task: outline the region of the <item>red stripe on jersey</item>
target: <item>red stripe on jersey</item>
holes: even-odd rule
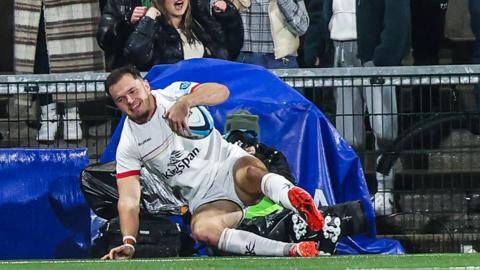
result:
[[[199,84],[195,85],[191,90],[190,93],[194,93],[197,89],[197,88],[201,86],[203,84]]]
[[[116,178],[119,179],[131,176],[140,175],[140,170],[131,170],[133,171],[129,171],[121,173],[116,174]]]

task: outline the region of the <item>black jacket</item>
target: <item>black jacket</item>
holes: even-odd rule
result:
[[[400,65],[402,59],[410,49],[411,39],[411,25],[410,0],[357,0],[357,8],[356,12],[357,20],[357,32],[358,56],[362,63],[372,61],[377,66],[391,66]]]
[[[303,54],[305,67],[318,67],[314,65],[317,57],[320,59],[320,67],[328,67],[328,65],[331,61],[328,54],[332,52],[332,46],[328,28],[328,23],[327,19],[324,15],[324,6],[325,2],[330,2],[333,0],[310,0],[308,3],[307,8],[310,20],[309,27],[303,38]],[[330,7],[330,14],[331,12],[331,5]]]
[[[130,18],[136,6],[141,6],[141,0],[107,0],[102,13],[96,35],[98,44],[105,51],[106,65],[106,70],[109,71],[115,68],[125,65],[127,62],[123,54],[125,44],[129,36],[133,32],[134,27],[130,22]]]
[[[232,60],[236,59],[243,44],[243,28],[240,15],[236,8],[231,3],[227,1],[228,5],[226,12],[209,14],[209,7],[210,1],[202,0],[192,1],[192,12],[194,20],[193,28],[193,32],[205,48],[204,57],[208,57]],[[147,70],[157,64],[162,64],[175,63],[184,59],[183,48],[181,39],[176,29],[167,23],[161,16],[155,20],[145,16],[140,21],[135,30],[130,36],[127,42],[124,53],[127,58],[141,70]]]

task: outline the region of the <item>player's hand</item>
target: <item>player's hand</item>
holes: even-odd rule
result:
[[[190,107],[186,101],[185,103],[185,99],[180,98],[164,115],[164,118],[168,121],[172,131],[180,135],[191,135],[191,132],[188,126],[187,121],[189,114]]]
[[[217,1],[213,4],[213,9],[214,11],[219,13],[220,12],[225,12],[227,8],[227,3],[225,1],[221,0]]]
[[[110,252],[101,258],[103,260],[122,260],[129,259],[133,257],[135,250],[131,247],[133,246],[126,245],[122,245],[111,249]]]
[[[147,11],[147,7],[141,6],[136,6],[134,10],[131,17],[130,22],[133,24],[137,23],[144,15],[145,17],[145,15]]]

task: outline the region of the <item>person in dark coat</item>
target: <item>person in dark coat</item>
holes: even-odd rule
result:
[[[427,65],[439,65],[439,54],[444,36],[445,17],[448,4],[448,0],[423,0],[421,1],[411,1],[412,25],[412,50],[413,64],[418,66]],[[402,123],[401,121],[402,130],[406,130],[416,123],[423,120],[430,113],[439,111],[440,107],[440,97],[439,86],[415,86],[412,91],[412,110],[415,114],[402,117]],[[423,138],[419,139],[412,144],[412,147],[437,147],[441,140],[436,136],[432,137],[431,133]]]
[[[139,69],[146,70],[157,64],[175,63],[184,59],[208,57],[232,60],[236,58],[243,44],[243,33],[241,17],[234,5],[228,1],[218,0],[211,5],[209,0],[185,0],[181,1],[163,0],[154,0],[151,7],[140,20],[134,31],[130,36],[127,42],[124,53],[131,62]]]
[[[109,71],[127,64],[127,60],[123,53],[126,41],[135,28],[136,24],[140,18],[139,16],[145,14],[147,7],[144,7],[141,0],[107,0],[103,8],[97,32],[97,41],[100,47],[104,50],[106,62],[106,71]],[[139,7],[136,16],[132,16],[136,7]]]
[[[332,42],[329,36],[328,24],[327,19],[324,13],[323,7],[325,0],[309,0],[311,1],[306,1],[308,14],[310,19],[309,27],[303,38],[303,65],[308,68],[327,67],[331,67],[333,61]]]
[[[410,0],[357,0],[357,31],[358,52],[360,60],[364,63],[371,62],[376,66],[396,66],[401,65],[402,58],[410,51],[411,41],[411,23]]]
[[[422,1],[412,1],[411,4],[412,26],[412,54],[414,62],[414,65],[438,65],[439,61],[439,53],[442,39],[444,35],[445,18],[448,2],[448,0],[424,0]]]

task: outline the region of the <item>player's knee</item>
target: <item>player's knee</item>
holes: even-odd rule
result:
[[[221,234],[221,230],[220,232],[215,228],[202,227],[200,228],[193,228],[192,231],[192,236],[196,241],[204,243],[210,246],[214,246],[214,247],[218,246],[219,239]]]
[[[260,182],[262,178],[267,172],[265,169],[257,167],[258,166],[252,165],[248,165],[246,168],[246,174],[247,178],[251,181]]]

